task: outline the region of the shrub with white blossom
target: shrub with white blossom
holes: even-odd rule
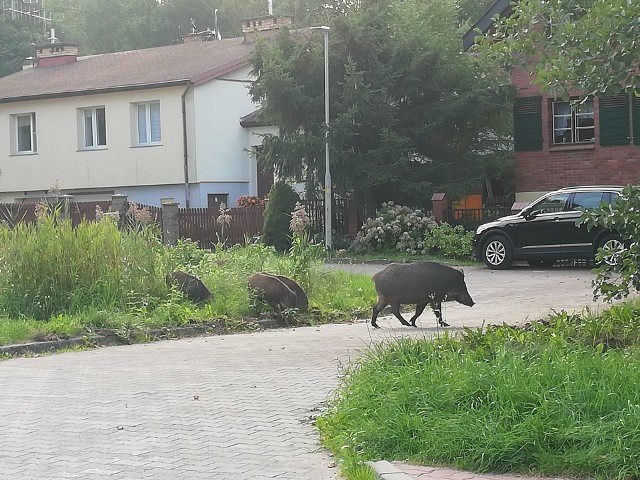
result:
[[[396,251],[416,255],[423,255],[430,252],[424,242],[425,235],[429,230],[437,225],[434,219],[420,209],[412,209],[408,207],[397,205],[392,202],[382,203],[382,207],[375,218],[369,218],[358,233],[356,238],[351,246],[351,250],[357,253],[387,251]]]

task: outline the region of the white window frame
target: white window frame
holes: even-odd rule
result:
[[[592,97],[580,102],[572,101],[552,101],[552,141],[553,145],[573,144],[590,144],[595,142],[594,109],[594,103]],[[590,138],[581,140],[585,132],[590,130],[592,134]],[[582,124],[587,120],[587,125]],[[589,126],[588,122],[589,118],[591,121]],[[557,139],[561,137],[562,141]]]
[[[36,119],[35,112],[28,112],[30,113],[15,114],[11,115],[12,136],[11,139],[11,153],[15,155],[25,155],[37,153]],[[27,125],[20,126],[21,120],[27,118],[28,120],[28,133],[29,149],[22,149],[23,142],[21,142],[21,128]],[[23,136],[22,140],[25,140]]]
[[[78,109],[78,115],[79,127],[78,131],[79,137],[79,148],[82,150],[106,149],[107,145],[106,108],[103,106],[97,106]],[[103,131],[100,133],[100,124],[98,114],[102,110],[103,120]],[[91,124],[86,124],[89,119]]]
[[[136,146],[146,146],[159,145],[162,143],[161,128],[161,118],[160,101],[155,101],[143,102],[132,104],[132,116],[133,144]]]

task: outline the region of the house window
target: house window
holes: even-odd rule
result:
[[[135,104],[136,138],[136,145],[150,145],[159,144],[161,140],[160,102],[148,102],[144,103]]]
[[[553,144],[594,143],[594,118],[593,99],[587,99],[581,102],[554,101],[552,104],[553,126]]]
[[[26,114],[18,114],[10,116],[11,132],[11,154],[25,154],[37,152],[36,131],[36,122],[35,113],[28,113]]]
[[[80,130],[82,139],[81,148],[88,149],[102,147],[106,146],[106,126],[105,107],[94,107],[80,110],[81,127]]]

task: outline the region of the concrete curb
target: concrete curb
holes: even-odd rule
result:
[[[0,355],[6,354],[14,356],[32,353],[36,354],[55,351],[67,348],[78,347],[93,347],[123,345],[130,344],[127,340],[115,335],[91,335],[71,338],[0,346]],[[139,332],[150,337],[153,341],[192,337],[209,334],[215,334],[215,324],[210,324],[204,325],[151,330],[146,332]],[[247,324],[255,324],[260,330],[293,327],[285,319],[275,318],[248,321]],[[226,332],[230,334],[234,332]]]
[[[365,463],[375,471],[377,475],[379,480],[413,480],[408,475],[404,473],[388,461],[378,461],[374,462],[367,462]]]

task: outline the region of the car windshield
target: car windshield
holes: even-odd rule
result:
[[[561,194],[556,194],[550,195],[544,198],[533,205],[527,209],[529,212],[540,213],[551,213],[563,211],[567,202],[569,197],[569,193],[563,193]]]

